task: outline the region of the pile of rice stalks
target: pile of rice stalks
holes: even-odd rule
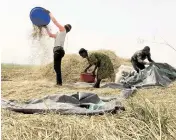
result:
[[[80,74],[86,67],[87,62],[82,60],[81,57],[75,54],[71,54],[73,55],[67,55],[63,58],[62,63],[62,73],[63,81],[66,82],[74,82],[79,80],[79,76]],[[41,73],[43,77],[49,80],[54,81],[55,81],[55,76],[56,78],[53,66],[53,63],[51,63],[47,65],[40,68]]]
[[[82,59],[79,55],[75,54],[70,54],[72,55],[65,55],[62,62],[62,73],[63,81],[66,82],[75,82],[79,81],[80,77],[80,73],[84,71],[84,70],[88,65],[88,63],[86,59]],[[49,80],[55,81],[55,73],[53,67],[53,63],[52,63],[40,68],[41,73],[42,77],[43,77]],[[109,56],[114,66],[115,72],[117,72],[118,68],[121,64],[122,63],[121,58],[118,57],[113,51],[105,50],[99,50],[98,52],[104,53],[105,54]]]

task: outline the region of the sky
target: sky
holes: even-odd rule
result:
[[[41,49],[41,43],[39,48],[33,46],[31,39],[29,36],[32,29],[32,25],[29,16],[31,9],[37,6],[43,7],[51,11],[58,21],[63,25],[69,23],[72,25],[72,29],[70,33],[68,33],[65,44],[66,53],[78,53],[79,49],[83,47],[89,50],[108,49],[116,52],[117,55],[121,57],[130,58],[134,52],[141,49],[146,45],[150,46],[153,60],[157,62],[168,63],[175,67],[176,67],[176,52],[166,44],[162,44],[165,40],[176,49],[176,42],[175,38],[176,34],[176,21],[175,17],[176,9],[176,0],[49,0],[15,0],[17,1],[9,0],[5,0],[1,2],[1,34],[0,32],[1,39],[0,43],[1,49],[1,62],[4,63],[33,64],[38,64],[42,63],[39,57],[31,59],[31,56],[41,55],[39,49]],[[45,60],[47,63],[52,62],[52,51],[55,40],[46,38],[43,45],[45,48],[45,54],[50,56]],[[53,32],[57,32],[57,29],[51,21],[50,26]]]

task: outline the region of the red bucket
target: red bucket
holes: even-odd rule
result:
[[[80,78],[82,82],[93,83],[95,82],[95,78],[96,76],[90,73],[81,73]]]

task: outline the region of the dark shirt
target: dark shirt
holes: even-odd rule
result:
[[[147,58],[149,62],[154,62],[151,58],[151,54],[150,53],[147,55],[144,53],[143,52],[142,50],[138,51],[132,56],[131,60],[145,65],[147,63],[143,61]]]

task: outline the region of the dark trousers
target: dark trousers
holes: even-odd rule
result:
[[[137,72],[138,73],[140,72],[138,71],[145,69],[145,65],[137,62],[138,61],[131,60],[131,62],[133,66],[133,67]]]
[[[54,47],[53,51],[54,53],[54,69],[56,73],[56,84],[61,85],[62,85],[62,80],[61,67],[61,63],[62,59],[64,56],[65,55],[65,51],[64,51],[63,47]]]

